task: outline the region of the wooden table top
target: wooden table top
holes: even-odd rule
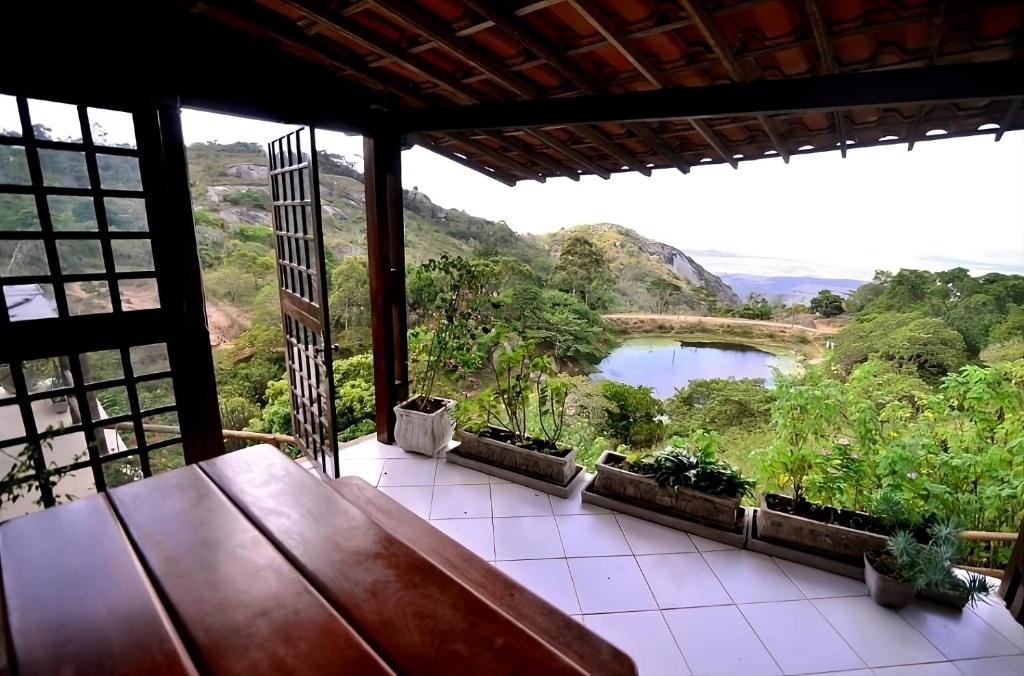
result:
[[[271,446],[257,446],[0,524],[0,571],[2,575],[0,673],[41,674],[289,674],[293,673],[410,674],[636,674],[630,658],[360,479],[348,478],[327,484],[318,480]]]

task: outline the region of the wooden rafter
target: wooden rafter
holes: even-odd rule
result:
[[[593,0],[568,0],[566,1],[618,51],[655,87],[662,88],[670,85],[669,81],[656,67],[649,63],[648,58],[627,39],[625,32],[615,25],[605,14],[602,8]]]
[[[805,8],[810,21],[821,63],[821,71],[826,74],[834,74],[840,71],[833,54],[829,32],[818,6],[817,0],[804,0]],[[836,135],[842,158],[846,157],[847,152],[846,145],[845,130],[842,117],[839,111],[834,109],[831,113],[836,131]]]
[[[528,98],[536,98],[539,94],[538,89],[532,84],[512,74],[506,66],[498,63],[474,44],[460,37],[451,29],[412,3],[405,0],[374,0],[374,5],[408,27],[432,39],[454,55],[483,72],[494,81],[521,96]]]
[[[587,77],[580,68],[563,56],[557,54],[540,39],[513,13],[507,12],[492,2],[485,0],[464,0],[464,4],[491,21],[493,25],[505,32],[561,73],[565,77],[583,92],[593,91]]]
[[[336,43],[329,45],[291,26],[279,25],[268,26],[269,17],[262,15],[259,24],[230,10],[209,2],[199,2],[192,5],[192,10],[250,34],[279,44],[292,53],[305,59],[324,64],[343,73],[347,73],[375,89],[382,90],[397,100],[416,107],[424,105],[418,92],[412,91],[407,82],[389,78],[361,64],[362,60],[355,53],[344,50]]]
[[[999,128],[995,135],[995,141],[999,142],[1007,130],[1011,129],[1021,109],[1024,98],[1016,98],[1011,104],[1006,114],[1002,119],[1000,123]]]
[[[466,4],[479,13],[492,21],[494,25],[522,43],[526,47],[542,58],[552,67],[560,72],[579,89],[585,93],[592,92],[596,89],[584,72],[570,60],[557,54],[546,46],[530,27],[513,14],[504,11],[487,2],[479,0],[467,0]],[[627,154],[620,151],[617,145],[600,130],[596,128],[585,128],[578,131],[593,143],[621,161],[629,160],[625,164],[650,176],[650,171],[645,165],[638,163]],[[578,176],[571,176],[578,180]]]
[[[785,163],[789,164],[790,153],[786,150],[781,138],[779,136],[772,119],[767,115],[761,114],[756,116],[769,137],[775,150]]]
[[[478,94],[473,90],[423,58],[409,55],[381,40],[365,29],[351,22],[341,22],[298,0],[281,0],[297,11],[314,25],[320,28],[336,32],[379,54],[383,55],[439,86],[456,94],[461,98],[471,103],[476,103],[480,101]],[[555,172],[578,181],[579,174],[549,159],[544,159],[543,154],[539,153],[529,158]],[[518,146],[512,141],[495,134],[492,139],[527,156],[528,150]],[[530,177],[535,177],[537,172],[531,172]],[[432,148],[436,148],[438,144],[433,144]]]
[[[651,169],[623,149],[594,128],[587,126],[581,126],[573,129],[600,149],[612,157],[623,166],[629,167],[647,176],[651,176]]]
[[[485,164],[490,165],[492,169],[519,174],[521,178],[536,180],[543,183],[546,178],[539,176],[537,170],[519,162],[501,153],[482,142],[474,140],[463,134],[454,134],[450,133],[445,135],[450,138],[453,143],[471,152],[481,156],[486,160]]]
[[[671,32],[694,24],[689,18],[652,26],[646,24],[642,27],[625,29],[624,36],[628,42]],[[599,33],[596,40],[589,41],[566,51],[566,56],[574,56],[606,48],[612,45]],[[714,16],[726,16],[764,3],[770,0],[747,0],[715,9]],[[543,0],[509,11],[518,17],[526,16],[542,9],[563,3],[566,0]],[[492,20],[486,20],[479,23],[473,24],[456,32],[459,37],[466,37],[496,25]],[[341,11],[346,16],[362,11],[373,4],[372,0],[361,0]],[[439,47],[438,43],[429,40],[410,49],[410,53],[420,53]],[[511,66],[511,70],[521,70],[539,65],[541,60],[534,60]]]
[[[555,173],[569,178],[575,181],[580,181],[579,173],[541,152],[537,151],[527,143],[518,139],[504,135],[496,131],[482,131],[482,136],[518,152],[537,164]]]
[[[480,100],[474,90],[421,57],[411,56],[401,50],[395,44],[390,44],[354,22],[342,22],[326,14],[302,0],[279,0],[311,22],[312,28],[308,32],[325,29],[336,33],[376,53],[388,58],[436,85],[449,90],[465,101],[476,104]]]
[[[932,66],[938,58],[944,33],[945,8],[946,4],[945,0],[940,0],[932,16],[927,62]],[[908,152],[913,150],[916,143],[920,125],[926,112],[927,106],[920,106],[911,127],[907,148]]]
[[[715,23],[712,15],[704,6],[703,0],[679,0],[679,4],[685,9],[700,32],[723,65],[732,80],[739,82],[745,79],[744,72],[741,64],[731,49]]]
[[[677,152],[670,148],[667,142],[660,138],[645,124],[635,124],[627,125],[628,129],[642,139],[651,149],[684,174],[689,173],[691,166]]]
[[[416,143],[431,151],[490,178],[494,179],[510,187],[514,187],[519,179],[515,176],[499,171],[490,169],[455,152],[449,147],[444,146],[422,135],[413,135],[412,140]]]
[[[525,131],[542,142],[553,148],[567,158],[577,162],[580,166],[584,167],[598,176],[604,179],[610,178],[610,172],[599,164],[593,160],[580,153],[563,142],[549,132],[538,129],[529,129]]]
[[[651,84],[660,90],[671,85],[668,79],[657,67],[649,63],[646,56],[627,41],[625,33],[609,20],[593,0],[568,0],[572,6],[626,58]],[[717,153],[734,168],[738,168],[738,163],[731,156],[721,139],[702,122],[694,122],[694,126]],[[651,146],[659,154],[658,150]],[[629,166],[629,162],[624,163]]]
[[[700,119],[689,120],[692,125],[722,159],[735,169],[738,169],[738,162],[730,153],[716,133],[708,126],[706,122]]]

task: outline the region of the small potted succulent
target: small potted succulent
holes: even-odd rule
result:
[[[536,345],[513,334],[498,337],[497,346],[488,363],[495,383],[474,402],[467,405],[460,434],[461,444],[456,455],[557,487],[566,487],[581,470],[575,462],[577,451],[561,443],[565,425],[567,401],[572,388],[572,381],[559,375],[551,357],[538,354]]]
[[[717,433],[697,430],[686,439],[674,437],[666,449],[653,453],[628,455],[607,450],[596,464],[596,476],[592,490],[599,494],[649,509],[721,529],[732,531],[742,527],[743,514],[739,501],[751,490],[753,482],[743,477],[737,469],[717,458],[721,438]]]
[[[865,578],[872,599],[880,605],[896,608],[904,607],[918,594],[935,601],[960,609],[991,593],[991,586],[984,576],[968,572],[959,575],[953,568],[961,551],[959,532],[952,522],[937,522],[928,529],[929,543],[921,544],[911,531],[899,531],[891,537],[883,550],[872,549],[864,552]]]
[[[415,394],[411,398],[395,407],[396,420],[395,431],[396,442],[403,450],[431,456],[437,456],[452,440],[455,428],[452,416],[453,400],[437,396],[438,378],[444,368],[450,368],[453,352],[471,346],[478,329],[476,306],[483,284],[483,276],[478,266],[459,257],[451,258],[446,255],[421,265],[419,272],[431,281],[431,297],[426,307],[427,319],[424,327],[427,331],[427,339],[422,350],[422,370],[414,380]]]

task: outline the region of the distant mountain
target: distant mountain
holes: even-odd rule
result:
[[[583,234],[600,246],[609,260],[616,283],[616,309],[652,311],[656,304],[647,290],[648,285],[655,277],[675,281],[686,289],[684,304],[694,311],[701,309],[702,303],[701,295],[711,293],[722,304],[736,304],[740,299],[729,284],[707,270],[682,251],[674,247],[642,236],[634,231],[619,225],[604,223],[564,228],[554,233],[531,236],[556,260],[566,237],[573,234]]]
[[[763,276],[739,273],[734,274],[721,274],[722,279],[730,285],[741,298],[745,298],[751,293],[756,293],[771,299],[778,298],[788,304],[799,302],[806,303],[820,291],[826,289],[845,297],[857,288],[866,283],[866,281],[851,279],[804,276]]]
[[[417,264],[445,253],[452,255],[499,255],[517,258],[542,273],[553,270],[564,236],[570,232],[584,232],[605,249],[618,281],[614,303],[616,309],[649,310],[655,307],[644,286],[655,276],[674,280],[690,291],[689,307],[699,309],[698,290],[704,287],[726,305],[739,300],[728,285],[676,248],[643,237],[623,227],[609,224],[580,226],[540,237],[519,235],[504,223],[491,221],[433,203],[429,196],[415,189],[404,191],[407,263]],[[201,248],[206,244],[214,246],[225,237],[220,221],[229,228],[245,230],[246,226],[269,226],[266,155],[262,146],[252,143],[217,144],[207,143],[189,145],[188,154],[193,203],[197,210],[197,234]],[[334,156],[321,155],[319,163],[322,212],[325,242],[330,253],[337,259],[365,253],[365,224],[363,174]],[[202,214],[215,217],[216,221],[207,220]]]

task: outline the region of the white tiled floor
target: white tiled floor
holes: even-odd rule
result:
[[[997,602],[956,613],[928,603],[916,603],[899,613],[879,607],[868,598],[864,584],[814,569],[734,548],[582,503],[578,494],[563,500],[438,460],[423,459],[371,440],[342,449],[342,471],[366,480],[474,552],[633,656],[641,674],[670,675],[827,674],[831,676],[958,676],[1024,676],[1024,631]]]

